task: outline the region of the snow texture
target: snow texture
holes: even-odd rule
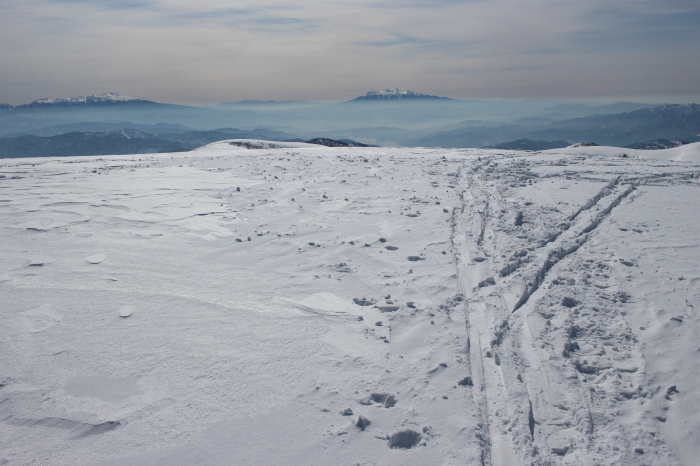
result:
[[[241,140],[219,142],[190,153],[97,157],[6,159],[0,167],[0,464],[87,465],[296,464],[693,465],[700,455],[700,320],[700,144],[650,152],[604,147],[578,147],[539,152],[402,148],[340,148]]]

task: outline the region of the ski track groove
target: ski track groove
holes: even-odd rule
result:
[[[471,390],[477,409],[477,414],[480,420],[479,427],[476,434],[481,452],[480,461],[482,466],[491,465],[491,440],[487,408],[488,401],[486,395],[479,397],[476,392],[478,387],[483,387],[483,361],[481,353],[475,358],[472,342],[473,337],[476,336],[476,347],[481,348],[480,335],[472,335],[473,329],[471,324],[469,298],[464,282],[462,267],[463,259],[455,239],[463,232],[458,232],[458,217],[463,216],[466,206],[463,187],[459,194],[461,205],[452,209],[450,222],[451,228],[451,242],[457,278],[458,291],[463,297],[463,310],[465,317],[465,329],[467,337],[467,344],[465,350],[467,358],[467,377],[471,378],[472,386],[467,388]],[[461,187],[463,167],[459,167],[458,172],[457,184]],[[474,360],[478,360],[478,378],[474,371]],[[482,430],[485,437],[481,438]]]
[[[493,357],[484,359],[484,355],[488,351],[489,331],[486,315],[486,305],[482,302],[467,300],[465,308],[467,325],[468,341],[474,341],[476,345],[470,345],[468,349],[474,396],[484,428],[486,438],[481,441],[482,455],[481,464],[490,465],[514,464],[516,456],[509,436],[502,433],[499,425],[501,421],[497,415],[499,407],[503,406],[503,400],[508,398],[507,386],[499,366],[495,364]],[[488,224],[489,212],[489,201],[487,197],[484,208],[478,209],[472,204],[472,213],[477,213],[479,221],[477,238],[474,253],[487,252],[481,248]],[[466,264],[458,262],[458,278],[460,289],[465,290],[464,280]],[[467,187],[472,197],[475,198],[475,185],[473,176]],[[460,223],[455,219],[455,231],[457,224],[464,226],[469,223],[469,218],[460,218]],[[462,205],[459,209],[463,216],[467,205],[463,194],[461,195]],[[466,254],[459,254],[460,258],[469,256],[469,249],[466,245]],[[466,237],[466,231],[459,233]],[[460,186],[464,179],[460,177]],[[477,368],[472,367],[475,361]]]
[[[536,273],[528,282],[522,296],[516,303],[513,308],[512,312],[516,312],[520,308],[527,303],[529,299],[540,287],[546,278],[550,270],[558,263],[581,248],[590,238],[590,233],[594,231],[611,212],[616,207],[631,193],[635,190],[637,186],[632,184],[622,193],[613,200],[610,205],[597,215],[595,219],[578,234],[576,239],[571,245],[565,246],[561,246],[549,252],[548,257],[540,267]]]
[[[469,323],[468,330],[474,330],[479,350],[480,382],[484,392],[481,406],[486,406],[482,411],[488,431],[488,459],[491,464],[516,464],[518,456],[522,464],[528,456],[538,456],[543,464],[550,464],[538,452],[534,446],[538,428],[538,405],[547,406],[538,400],[547,400],[553,389],[547,373],[537,355],[527,321],[528,317],[515,314],[517,310],[526,305],[532,295],[537,292],[546,279],[549,271],[559,263],[579,250],[616,207],[638,187],[633,181],[627,188],[598,213],[580,233],[575,234],[587,220],[582,219],[558,232],[537,250],[547,248],[550,243],[554,243],[544,262],[538,269],[533,279],[511,311],[500,293],[492,314],[495,320],[499,307],[505,313],[502,328],[503,334],[496,338],[488,339],[489,327],[482,312],[475,316],[474,305],[467,309]],[[501,210],[495,197],[497,193],[484,190],[477,173],[480,167],[474,167],[468,187],[475,202],[472,207],[480,215],[479,232],[475,245],[489,260],[490,270],[494,270],[493,258],[497,257],[498,246],[495,231],[488,235],[493,243],[486,251],[484,242],[489,228],[490,212]],[[512,319],[521,320],[519,343],[514,350],[518,354],[511,358],[501,358],[490,378],[486,369],[489,358],[485,361],[483,356],[488,347],[482,345],[483,337],[490,340],[494,351],[498,351],[504,339],[513,339],[507,335]],[[619,175],[569,217],[570,221],[574,221],[584,212],[595,208],[602,199],[612,194],[621,181]],[[515,407],[515,412],[508,412],[509,418],[514,418],[510,425],[521,454],[516,454],[516,448],[510,437],[506,439],[495,429],[499,419],[493,414],[498,412],[499,407],[506,410]],[[592,445],[592,436],[595,430],[592,411],[593,393],[589,392],[584,410],[587,427],[583,428],[581,443]],[[506,371],[509,366],[511,375],[522,381],[523,388],[509,395]],[[533,371],[544,376],[545,387],[539,387],[538,379],[529,376]],[[463,289],[463,273],[458,274]],[[465,200],[462,194],[462,212],[465,207]],[[546,443],[545,438],[539,440],[537,444]],[[488,206],[477,210],[477,205]],[[522,426],[518,429],[517,417]],[[476,303],[479,309],[484,305]],[[563,237],[564,232],[572,232]]]

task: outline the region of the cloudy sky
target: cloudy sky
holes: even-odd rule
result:
[[[66,97],[111,91],[144,99],[187,104],[205,104],[246,99],[295,99],[337,101],[349,99],[371,90],[397,87],[456,98],[526,99],[531,98],[565,98],[577,100],[700,101],[700,2],[696,0],[317,0],[294,1],[278,0],[0,0],[0,102],[21,104],[43,97]]]

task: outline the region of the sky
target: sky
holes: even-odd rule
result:
[[[344,101],[374,90],[398,88],[461,99],[518,99],[551,98],[584,101],[700,102],[700,2],[693,0],[309,0],[302,1],[266,0],[247,1],[186,0],[0,0],[0,102],[17,105],[45,97],[65,97],[112,92],[148,100],[195,105],[250,99]]]

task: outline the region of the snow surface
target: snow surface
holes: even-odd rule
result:
[[[86,465],[297,464],[568,464],[695,464],[700,454],[700,326],[696,306],[700,306],[700,166],[695,145],[645,153],[601,147],[569,148],[539,153],[474,149],[334,148],[266,142],[251,150],[224,141],[190,153],[100,157],[4,159],[0,169],[0,464]]]

